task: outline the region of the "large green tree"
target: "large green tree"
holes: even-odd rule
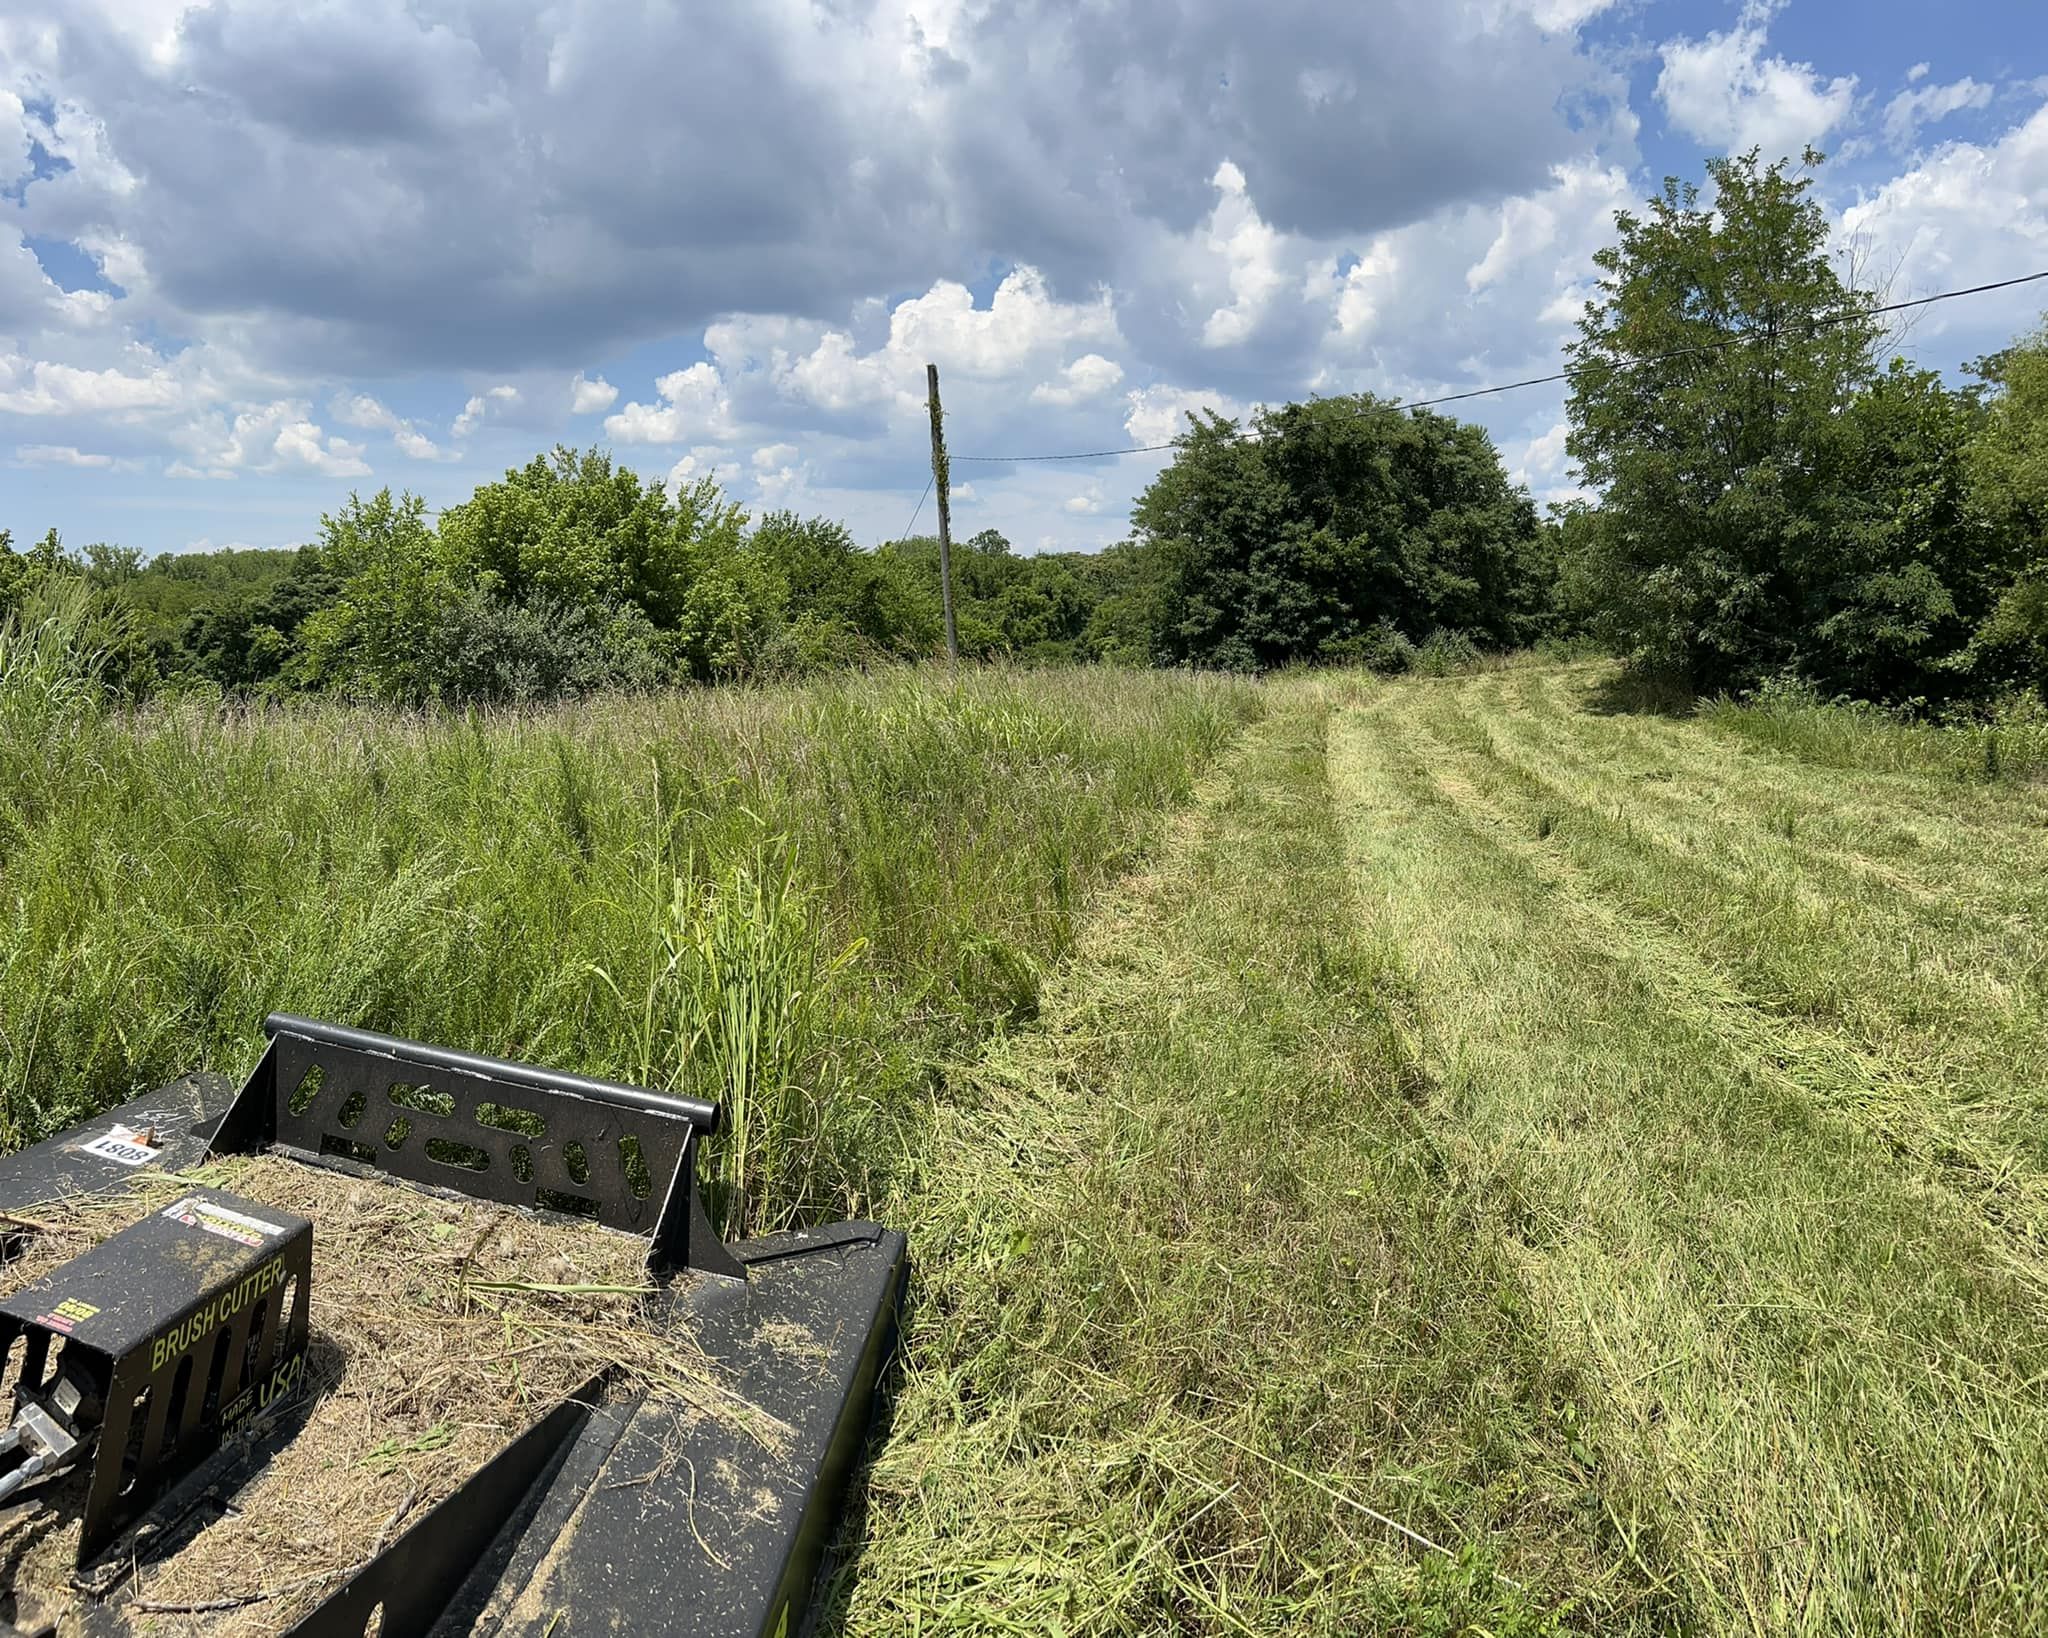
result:
[[[409,493],[396,496],[387,488],[366,499],[352,494],[347,504],[322,520],[321,555],[340,585],[336,598],[307,617],[300,631],[303,648],[299,675],[309,684],[345,688],[395,702],[420,702],[440,695],[440,679],[435,661],[440,635],[462,592],[450,575],[421,498]]]
[[[1510,481],[1485,430],[1430,411],[1407,412],[1368,394],[1260,410],[1249,428],[1215,415],[1193,419],[1170,465],[1142,495],[1133,515],[1139,543],[1157,556],[1157,657],[1249,671],[1297,661],[1357,657],[1376,632],[1390,629],[1414,640],[1446,628],[1499,647],[1536,636],[1548,594],[1539,566],[1535,512],[1527,496]]]
[[[1977,366],[1992,393],[1982,433],[1968,451],[1972,497],[1985,523],[1991,554],[2006,574],[1997,600],[1975,635],[1968,658],[1972,671],[1988,687],[2019,683],[2048,691],[2048,322],[2010,348]]]
[[[1850,399],[1818,445],[1824,469],[1812,487],[1813,528],[1799,536],[1804,549],[1786,564],[1789,667],[1827,692],[1897,703],[1958,694],[1972,686],[1966,655],[1971,636],[2009,577],[1970,495],[1968,460],[1983,417],[1974,397],[1948,389],[1936,373],[1897,361]]]
[[[1601,555],[1587,576],[1608,588],[1596,623],[1622,651],[1706,688],[1744,682],[1797,663],[1803,635],[1821,607],[1815,583],[1835,577],[1832,498],[1840,487],[1840,419],[1871,378],[1879,334],[1868,295],[1846,287],[1830,259],[1829,223],[1812,193],[1811,152],[1802,171],[1783,161],[1767,166],[1752,152],[1708,161],[1712,199],[1673,178],[1643,212],[1616,215],[1617,242],[1598,253],[1599,295],[1587,305],[1572,352],[1568,448],[1587,482],[1602,493],[1602,526],[1587,536]]]

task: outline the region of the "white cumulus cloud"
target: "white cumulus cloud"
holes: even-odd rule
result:
[[[943,397],[948,383],[962,378],[981,385],[1043,370],[1076,345],[1114,345],[1120,338],[1113,302],[1106,288],[1085,302],[1056,299],[1039,270],[1023,267],[1012,270],[995,289],[988,305],[979,307],[967,286],[942,279],[922,295],[899,302],[890,312],[886,337],[879,346],[864,350],[850,332],[831,328],[806,338],[780,323],[728,323],[707,332],[707,341],[723,360],[730,353],[764,366],[782,397],[831,415],[873,411],[907,417],[925,414],[927,363],[939,365]]]
[[[1923,126],[1936,123],[1960,111],[1987,107],[1992,99],[1993,87],[1967,77],[1948,84],[1928,85],[1899,93],[1886,107],[1883,122],[1886,139],[1896,149],[1909,149]]]
[[[499,384],[491,387],[484,393],[471,396],[451,426],[451,436],[458,440],[466,438],[497,408],[517,405],[522,400],[519,389],[509,384]]]
[[[1247,341],[1257,328],[1273,298],[1288,281],[1282,267],[1282,237],[1262,220],[1248,193],[1245,176],[1237,165],[1226,159],[1211,179],[1220,196],[1211,218],[1207,236],[1208,248],[1226,264],[1231,301],[1211,312],[1202,330],[1204,346],[1227,347]]]
[[[604,421],[605,434],[619,443],[669,445],[700,440],[719,442],[732,435],[731,404],[718,366],[702,361],[660,377],[655,384],[660,399],[654,405],[633,401]]]
[[[2048,102],[2023,122],[1989,143],[1950,142],[1842,212],[1843,236],[1867,249],[1869,260],[1890,272],[1890,289],[1900,299],[1992,281],[2048,266]],[[1916,333],[1931,337],[1959,325],[1988,340],[2017,332],[2037,319],[2043,304],[2042,285],[2032,285],[1923,309]]]
[[[189,457],[173,464],[169,475],[215,477],[243,472],[303,471],[331,478],[369,476],[372,470],[363,458],[364,446],[329,434],[310,419],[310,406],[302,400],[280,400],[239,410],[231,418],[218,414],[198,418],[172,434]]]
[[[577,416],[607,411],[618,398],[618,389],[599,376],[592,378],[578,371],[571,384],[571,413]]]
[[[1032,402],[1063,408],[1070,408],[1102,397],[1122,380],[1124,372],[1120,365],[1099,354],[1089,352],[1067,365],[1056,379],[1039,384],[1030,394]]]
[[[1709,33],[1705,39],[1678,38],[1663,44],[1656,95],[1675,125],[1706,146],[1736,152],[1759,146],[1766,162],[1789,155],[1795,157],[1806,144],[1819,142],[1848,118],[1854,106],[1857,81],[1853,75],[1826,78],[1809,65],[1766,54],[1768,21],[1773,7],[1750,0],[1733,29]]]
[[[443,458],[443,452],[431,439],[418,431],[411,420],[400,416],[372,395],[358,393],[338,395],[330,407],[334,418],[346,425],[366,430],[388,431],[400,452],[415,460],[435,460]]]
[[[179,403],[183,395],[180,385],[167,370],[157,369],[140,376],[114,368],[92,370],[49,361],[39,361],[30,366],[26,384],[0,391],[0,411],[44,417],[72,415],[120,415],[125,412],[167,408]]]
[[[1155,386],[1128,392],[1124,428],[1134,444],[1149,445],[1167,442],[1188,430],[1188,416],[1193,413],[1215,413],[1241,422],[1248,413],[1246,406],[1219,392]]]
[[[714,446],[700,446],[693,449],[680,458],[669,470],[665,482],[670,494],[678,494],[684,489],[702,480],[709,479],[723,488],[729,488],[738,480],[741,470],[738,464],[730,459],[728,449]]]
[[[1589,161],[1554,166],[1550,188],[1505,202],[1499,212],[1499,230],[1483,258],[1466,271],[1466,287],[1475,292],[1497,284],[1510,274],[1562,252],[1572,274],[1589,272],[1591,249],[1608,233],[1613,213],[1631,202],[1633,190],[1623,169]]]

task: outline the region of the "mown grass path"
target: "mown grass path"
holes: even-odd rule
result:
[[[1589,1491],[1579,1438],[1581,1389],[1520,1282],[1497,1203],[1448,1165],[1445,1139],[1415,1105],[1420,1089],[1398,1022],[1410,1005],[1382,934],[1361,918],[1328,781],[1327,729],[1348,685],[1284,682],[1268,687],[1267,713],[1210,778],[1154,868],[1121,886],[1087,925],[1078,957],[1049,988],[1039,1028],[1012,1036],[953,1086],[915,1190],[883,1211],[909,1227],[920,1275],[893,1424],[867,1485],[861,1552],[842,1577],[842,1630],[853,1632],[1542,1632],[1579,1612],[1662,1626],[1673,1614]]]
[[[1584,1447],[1630,1551],[1702,1631],[2035,1632],[2048,1623],[2048,1337],[2042,1276],[2041,908],[2044,804],[2036,793],[1810,769],[1684,723],[1591,710],[1599,674],[1531,668],[1384,689],[1332,725],[1331,773],[1368,922],[1409,974],[1409,1040],[1430,1085],[1422,1110],[1462,1178],[1482,1181],[1516,1229],[1515,1266],[1560,1350],[1585,1363],[1591,1389]]]
[[[883,1213],[911,1228],[920,1277],[891,1433],[869,1477],[835,1617],[842,1632],[2027,1633],[2048,1629],[2048,1051],[2040,1026],[2048,948],[2048,799],[2035,790],[1815,768],[1702,722],[1601,713],[1599,668],[1519,667],[1452,679],[1283,681],[1149,868],[1094,913],[1039,1019],[956,1077],[912,1184]]]

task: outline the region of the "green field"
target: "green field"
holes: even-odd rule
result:
[[[1789,698],[1656,715],[1604,664],[1505,662],[1446,677],[1282,676],[1257,685],[1166,673],[899,670],[788,689],[691,691],[527,713],[401,715],[314,704],[245,714],[199,705],[120,712],[17,652],[0,687],[0,1067],[6,1140],[22,1143],[188,1067],[247,1068],[264,1011],[282,1008],[721,1097],[740,1118],[715,1160],[729,1228],[863,1212],[910,1231],[915,1270],[902,1365],[846,1527],[827,1630],[891,1633],[2032,1633],[2048,1626],[2048,1040],[2048,793],[2036,724],[1937,730]]]
[[[847,1631],[2038,1632],[2048,1620],[2048,1319],[2043,1316],[2043,971],[2048,952],[2048,794],[1935,737],[1902,749],[1883,722],[1828,712],[1715,710],[1685,721],[1616,710],[1606,668],[1516,665],[1452,679],[1281,681],[1154,867],[1116,892],[1049,998],[1043,1028],[985,1055],[951,1101],[906,1214],[925,1263],[905,1390],[869,1485],[863,1551],[843,1579]]]
[[[944,1068],[992,1030],[1034,1015],[1041,974],[1064,955],[1090,890],[1141,856],[1201,765],[1259,705],[1251,686],[1162,674],[896,671],[787,689],[674,691],[521,714],[396,713],[307,702],[241,713],[202,703],[117,712],[69,674],[64,654],[24,655],[10,632],[0,639],[0,1142],[22,1144],[196,1066],[242,1075],[259,1054],[263,1015],[281,1009],[722,1099],[735,1129],[718,1153],[720,1212],[731,1232],[865,1210],[920,1142]]]

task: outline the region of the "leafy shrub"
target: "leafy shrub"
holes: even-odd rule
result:
[[[1396,675],[1412,668],[1417,651],[1410,639],[1389,622],[1382,620],[1363,633],[1325,642],[1321,652],[1322,658],[1336,664],[1361,666],[1377,674]]]
[[[1462,632],[1440,628],[1431,632],[1414,652],[1413,669],[1424,676],[1441,677],[1468,669],[1477,664],[1481,657],[1480,651],[1471,639]]]
[[[543,703],[614,687],[647,688],[669,676],[660,635],[636,604],[578,606],[543,596],[524,606],[503,602],[481,588],[466,592],[449,604],[427,639],[429,683],[437,697],[448,701],[519,705]]]
[[[840,620],[805,612],[776,629],[764,642],[756,662],[759,674],[771,678],[799,678],[830,670],[861,667],[881,658],[872,642]]]

